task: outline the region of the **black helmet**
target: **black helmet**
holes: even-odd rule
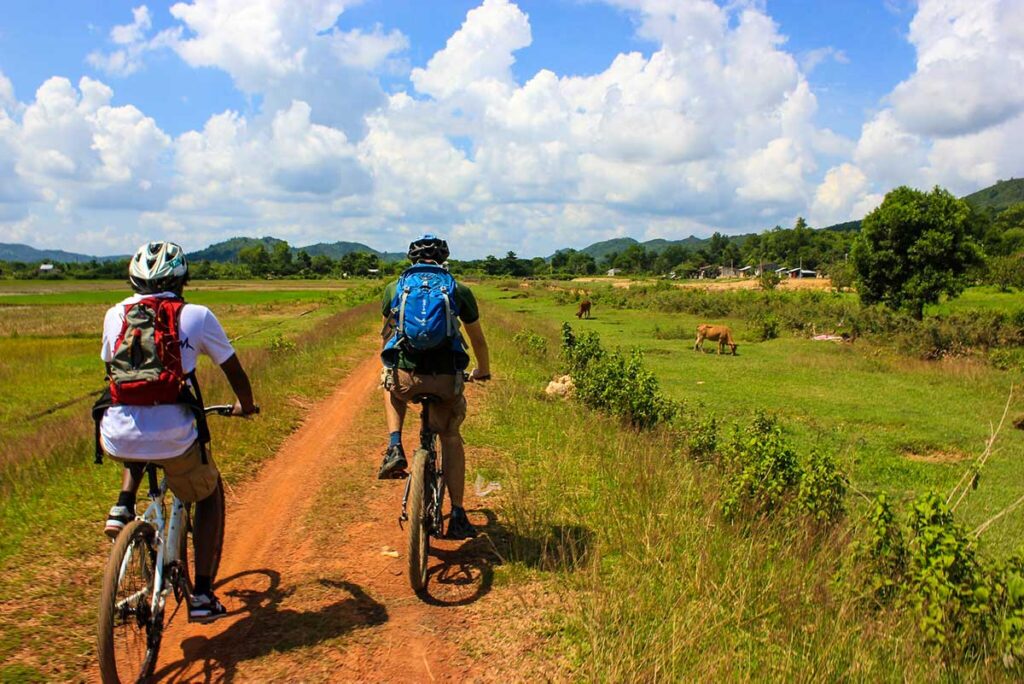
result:
[[[129,262],[129,276],[133,290],[141,294],[151,294],[167,291],[180,293],[188,278],[188,265],[184,251],[179,245],[170,242],[156,241],[141,246]]]
[[[440,265],[447,260],[450,253],[446,241],[432,234],[426,234],[410,243],[407,255],[409,260],[413,263],[417,263],[423,261],[431,261]]]

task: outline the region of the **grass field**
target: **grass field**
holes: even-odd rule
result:
[[[625,348],[639,347],[669,395],[685,402],[690,413],[746,422],[759,408],[778,415],[802,453],[816,446],[837,457],[858,490],[870,494],[884,490],[903,500],[924,489],[949,490],[959,478],[969,459],[981,452],[993,424],[998,422],[1012,386],[1022,384],[1022,373],[997,370],[976,359],[952,359],[939,362],[919,361],[878,343],[837,344],[788,335],[766,342],[754,342],[744,322],[736,320],[705,321],[683,314],[660,317],[650,312],[595,307],[592,320],[576,321],[574,304],[557,304],[549,292],[536,287],[506,291],[482,285],[479,295],[511,312],[530,315],[551,324],[569,320],[575,328],[596,330],[607,345]],[[1024,494],[1024,433],[1008,425],[1000,435],[997,453],[982,478],[982,495],[970,498],[962,513],[968,524],[978,524]],[[738,357],[692,352],[696,325],[701,322],[729,323],[739,335]],[[988,533],[988,542],[1002,554],[1016,549],[1024,535],[1024,514],[1004,519]],[[968,293],[968,301],[1010,303],[1001,294],[985,292]],[[1015,393],[1009,418],[1024,415],[1024,395]]]
[[[118,465],[108,461],[102,468],[92,464],[92,424],[87,412],[93,394],[102,386],[103,372],[98,356],[100,324],[106,307],[122,298],[123,286],[46,283],[49,292],[16,294],[33,304],[0,305],[0,330],[11,330],[12,313],[39,326],[35,333],[0,333],[0,445],[0,663],[0,681],[68,680],[91,657],[94,590],[109,545],[97,531],[118,487]],[[213,425],[215,454],[229,488],[244,483],[287,436],[311,402],[330,390],[364,351],[377,320],[367,302],[379,283],[321,283],[319,289],[278,290],[218,283],[212,288],[195,287],[188,300],[211,305],[224,325],[253,381],[255,394],[264,411],[253,421],[218,421]],[[208,402],[229,401],[230,391],[220,372],[201,362],[200,376]],[[83,399],[42,418],[33,418],[42,408],[84,395]],[[19,313],[22,307],[30,309],[30,317]],[[76,296],[88,303],[74,305]]]
[[[692,352],[695,317],[596,307],[590,321],[576,321],[573,304],[559,304],[543,286],[474,285],[493,350],[495,381],[474,400],[465,433],[471,452],[486,452],[485,467],[469,461],[468,479],[500,480],[503,491],[490,501],[501,523],[495,545],[508,555],[493,580],[498,583],[537,582],[555,588],[558,599],[533,622],[550,662],[568,678],[602,681],[759,678],[896,680],[1002,678],[1007,674],[990,663],[943,666],[921,645],[908,614],[897,611],[865,612],[833,582],[847,549],[859,497],[852,493],[850,522],[819,536],[800,526],[733,526],[722,522],[719,474],[686,458],[674,433],[625,431],[618,420],[543,395],[543,387],[558,368],[558,329],[563,321],[598,332],[607,347],[641,348],[666,393],[684,402],[686,418],[710,415],[745,425],[759,408],[777,414],[800,454],[817,447],[836,457],[859,493],[889,492],[902,502],[923,489],[949,490],[987,438],[1020,374],[997,370],[979,360],[919,361],[871,340],[844,345],[791,336],[757,344],[742,321],[724,319],[739,333],[739,357]],[[124,293],[119,283],[0,284],[0,617],[0,681],[72,680],[91,659],[95,585],[109,546],[97,531],[117,487],[116,465],[92,466],[88,398],[36,419],[41,410],[90,394],[103,382],[97,339],[103,311]],[[188,298],[214,307],[250,372],[264,413],[254,421],[215,421],[215,452],[229,486],[238,488],[270,456],[314,400],[333,388],[372,342],[378,318],[372,301],[380,283],[198,283]],[[1024,492],[1024,433],[1007,426],[978,489],[957,513],[971,528]],[[998,522],[983,539],[984,548],[1001,556],[1016,548],[1024,530],[1024,516],[1013,514]],[[228,398],[230,392],[217,370],[204,365],[200,372],[210,402]],[[544,352],[525,350],[512,337],[525,328],[549,341]],[[999,292],[969,292],[979,307],[1011,305]],[[1024,412],[1019,396],[1011,406],[1011,419]]]
[[[104,281],[94,282],[84,289],[81,282],[0,281],[0,388],[0,444],[38,431],[39,424],[81,409],[80,403],[62,405],[98,392],[103,383],[104,368],[98,357],[103,317],[106,309],[128,295],[123,283]],[[354,282],[320,282],[317,289],[305,287],[278,289],[277,284],[218,282],[190,287],[187,300],[213,308],[238,349],[261,348],[280,336],[293,336],[310,329],[346,303]]]

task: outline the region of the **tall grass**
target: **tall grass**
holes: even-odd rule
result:
[[[95,589],[109,545],[98,530],[120,484],[119,465],[108,461],[102,468],[92,465],[92,427],[84,411],[52,422],[47,428],[8,446],[16,455],[3,472],[4,491],[0,495],[0,663],[0,682],[9,675],[29,673],[40,681],[72,681],[91,658],[91,623],[94,618]],[[212,420],[213,452],[227,484],[229,500],[234,487],[252,477],[302,419],[309,402],[329,392],[336,382],[374,347],[371,335],[377,324],[375,304],[365,304],[336,313],[294,339],[295,348],[276,353],[265,347],[242,349],[238,352],[253,382],[256,397],[263,410],[254,420]],[[198,371],[206,401],[213,403],[230,400],[230,390],[219,369],[203,364]]]
[[[485,315],[491,324],[495,372],[504,378],[487,396],[487,419],[477,422],[467,441],[506,452],[505,495],[501,514],[521,548],[512,556],[522,567],[554,569],[565,598],[550,617],[570,658],[568,677],[604,681],[673,681],[698,679],[907,680],[1009,677],[998,664],[944,663],[923,645],[908,614],[898,610],[865,610],[862,597],[835,583],[858,519],[823,529],[800,517],[751,519],[742,524],[729,524],[721,517],[721,477],[716,469],[687,459],[677,439],[670,432],[624,430],[620,421],[546,398],[539,392],[555,359],[524,356],[510,340],[522,321],[488,308]],[[555,327],[530,320],[531,326],[555,343]]]

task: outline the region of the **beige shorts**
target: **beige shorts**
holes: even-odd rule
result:
[[[457,435],[466,416],[467,404],[461,389],[461,382],[456,385],[456,375],[416,374],[406,370],[398,369],[395,373],[395,385],[389,389],[393,396],[406,403],[411,402],[414,397],[421,394],[432,394],[440,397],[441,401],[431,406],[430,413],[430,428],[440,435]]]
[[[201,447],[198,441],[181,455],[167,459],[151,462],[164,469],[169,488],[182,502],[189,503],[201,501],[214,493],[219,479],[219,473],[211,454],[207,454],[207,462],[203,464]],[[123,460],[111,456],[115,460]]]

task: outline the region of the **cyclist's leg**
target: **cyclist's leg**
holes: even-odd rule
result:
[[[117,501],[110,509],[105,525],[104,532],[114,539],[128,523],[135,518],[137,491],[141,482],[145,467],[145,463],[124,461],[121,488]]]
[[[213,595],[212,588],[212,573],[219,551],[217,547],[222,537],[220,526],[224,518],[222,497],[215,495],[220,477],[212,456],[208,453],[203,464],[203,448],[198,442],[182,455],[162,463],[167,477],[168,485],[178,498],[187,503],[196,502],[193,535],[195,566],[193,603],[190,607],[190,614],[193,619],[205,620],[214,619],[226,612]]]
[[[432,407],[431,426],[439,435],[441,444],[445,482],[448,489],[453,507],[462,508],[465,485],[465,448],[460,429],[466,415],[466,399],[461,393]]]
[[[385,412],[389,436],[389,443],[382,460],[378,473],[378,479],[387,479],[403,475],[408,465],[401,440],[401,433],[407,409],[407,403],[410,397],[407,392],[410,385],[408,373],[402,378],[403,370],[393,373],[393,384],[386,384],[384,394]]]

